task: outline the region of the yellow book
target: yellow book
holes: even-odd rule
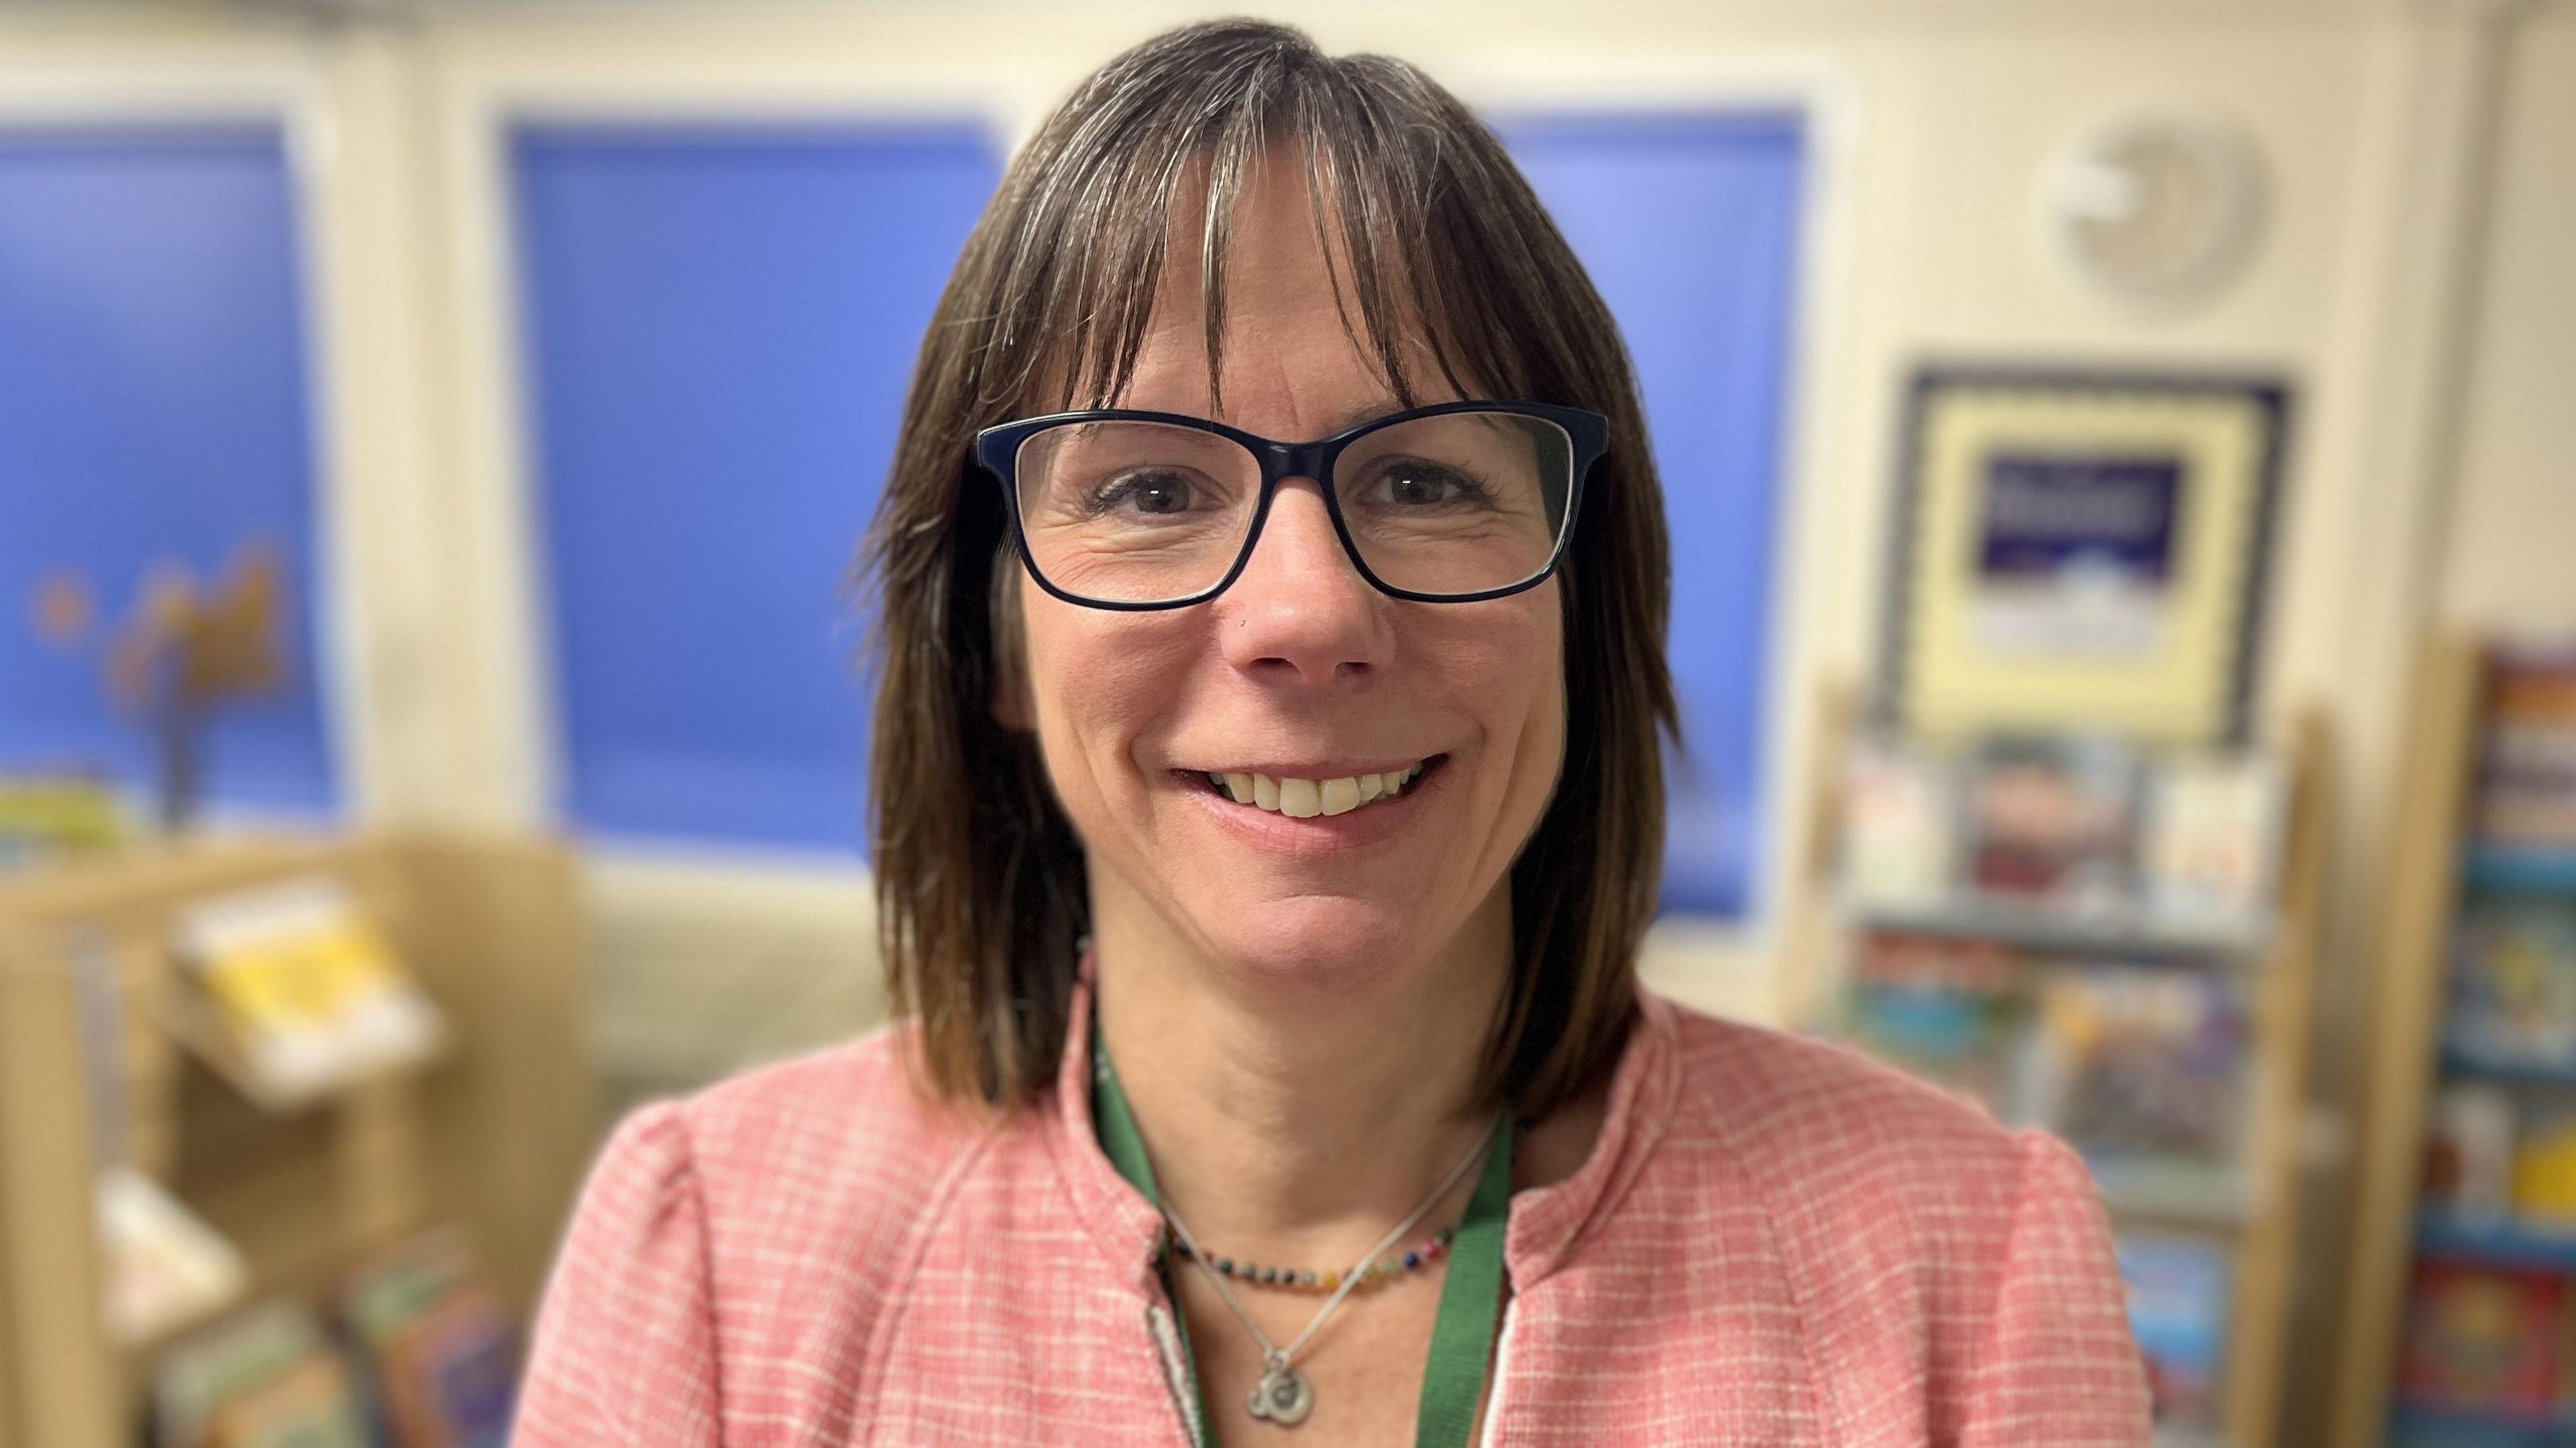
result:
[[[444,1027],[433,1005],[405,971],[387,940],[340,881],[318,875],[206,900],[181,918],[179,946],[264,1097],[274,1101],[303,1099],[379,1069],[426,1056],[439,1046]]]

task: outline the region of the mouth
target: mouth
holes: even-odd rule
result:
[[[1188,771],[1185,776],[1199,781],[1211,794],[1244,808],[1301,819],[1345,814],[1397,798],[1446,761],[1448,755],[1439,754],[1393,769],[1326,778],[1283,776],[1251,771]]]

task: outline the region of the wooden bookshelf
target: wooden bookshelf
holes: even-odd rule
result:
[[[2039,952],[2205,960],[2242,978],[2248,1036],[2240,1153],[2229,1191],[2139,1190],[2115,1178],[2099,1182],[2116,1226],[2176,1231],[2226,1243],[2231,1281],[2218,1428],[2214,1435],[2160,1429],[2157,1442],[2268,1448],[2276,1439],[2286,1362],[2299,1204],[2299,1143],[2331,804],[2330,733],[2320,712],[2302,711],[2272,748],[2282,761],[2288,793],[2277,898],[2258,918],[2180,921],[2138,913],[2068,917],[1979,901],[1927,911],[1856,910],[1843,902],[1835,877],[1841,817],[1839,778],[1856,713],[1850,689],[1832,685],[1817,711],[1825,730],[1813,755],[1818,764],[1805,792],[1806,832],[1787,930],[1790,968],[1782,982],[1782,1019],[1816,1029],[1835,1029],[1847,981],[1844,959],[1853,936],[1869,930],[1994,941]]]
[[[2420,1254],[2502,1268],[2576,1275],[2576,1236],[2423,1211],[2419,1193],[2434,1090],[2444,1077],[2474,1077],[2523,1086],[2576,1088],[2576,1070],[2480,1060],[2443,1047],[2451,934],[2467,894],[2576,895],[2576,854],[2481,847],[2466,839],[2485,721],[2488,668],[2485,646],[2472,635],[2444,630],[2419,645],[2403,779],[2382,890],[2368,998],[2372,1004],[2346,1298],[2333,1387],[2328,1441],[2337,1448],[2378,1448],[2398,1420],[2423,1441],[2576,1443],[2576,1424],[2557,1412],[2527,1416],[2403,1411],[2395,1387],[2413,1266]]]
[[[104,1448],[130,1443],[154,1342],[115,1342],[101,1313],[102,1269],[91,1182],[116,1143],[101,1140],[94,1104],[103,1072],[121,1102],[122,1154],[230,1240],[249,1265],[249,1299],[280,1294],[319,1301],[354,1264],[435,1222],[461,1226],[489,1282],[522,1313],[535,1296],[594,1134],[581,1042],[580,944],[572,866],[560,847],[528,839],[401,835],[332,842],[246,842],[160,847],[0,877],[0,1448]],[[169,948],[175,914],[202,897],[317,872],[345,881],[449,1020],[451,1048],[419,1065],[376,1074],[293,1112],[264,1111],[177,1042],[165,1023],[176,976]],[[107,981],[120,1028],[104,1043],[83,998]]]

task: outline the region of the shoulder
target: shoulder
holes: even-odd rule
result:
[[[1722,1139],[1731,1156],[1759,1164],[1774,1180],[1861,1194],[1915,1188],[1951,1195],[1990,1184],[1998,1171],[2010,1176],[2026,1144],[1970,1101],[1883,1064],[1848,1046],[1706,1015],[1676,1004],[1658,1002],[1669,1015],[1680,1082],[1677,1124]]]
[[[910,1067],[908,1030],[893,1024],[833,1047],[745,1072],[683,1098],[645,1108],[622,1127],[607,1156],[631,1137],[639,1149],[650,1149],[665,1172],[688,1180],[708,1215],[711,1241],[742,1235],[777,1244],[826,1230],[838,1237],[899,1235],[903,1224],[929,1206],[939,1186],[1003,1117],[935,1100]]]
[[[712,1444],[734,1388],[801,1403],[797,1364],[840,1383],[853,1371],[943,1195],[1009,1113],[976,1117],[940,1105],[915,1086],[900,1029],[889,1028],[821,1052],[752,1071],[686,1097],[645,1105],[622,1120],[595,1161],[559,1250],[538,1315],[517,1442],[540,1446],[604,1441]]]
[[[1660,1001],[1670,1020],[1679,1080],[1668,1150],[1723,1165],[1727,1189],[1749,1192],[1763,1202],[1772,1242],[1792,1272],[1814,1283],[1904,1280],[1935,1311],[1990,1302],[2015,1251],[2030,1253],[2035,1225],[2046,1221],[2107,1240],[2107,1222],[2088,1173],[2070,1148],[2043,1131],[2008,1129],[1977,1104],[1836,1044],[1713,1017]]]
[[[1745,1274],[1746,1291],[1782,1293],[1810,1381],[1829,1417],[1851,1434],[1901,1411],[1915,1435],[1935,1441],[2144,1444],[2148,1395],[2127,1318],[2108,1219],[2080,1158],[2048,1133],[2007,1128],[1979,1107],[1841,1046],[1716,1019],[1655,999],[1647,1029],[1666,1032],[1675,1086],[1655,1170],[1657,1200],[1644,1219],[1700,1223],[1687,1254]]]
[[[738,1300],[784,1299],[823,1272],[874,1298],[901,1272],[909,1244],[967,1165],[1015,1114],[974,1111],[934,1100],[909,1067],[906,1031],[891,1025],[832,1048],[751,1070],[686,1096],[642,1106],[619,1124],[594,1165],[567,1239],[615,1251],[686,1225],[694,1236],[700,1274]]]

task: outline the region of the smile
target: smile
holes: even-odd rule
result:
[[[1342,815],[1379,800],[1397,797],[1428,768],[1446,756],[1434,756],[1401,769],[1324,779],[1274,776],[1255,772],[1208,772],[1202,775],[1212,791],[1239,804],[1294,818]]]

